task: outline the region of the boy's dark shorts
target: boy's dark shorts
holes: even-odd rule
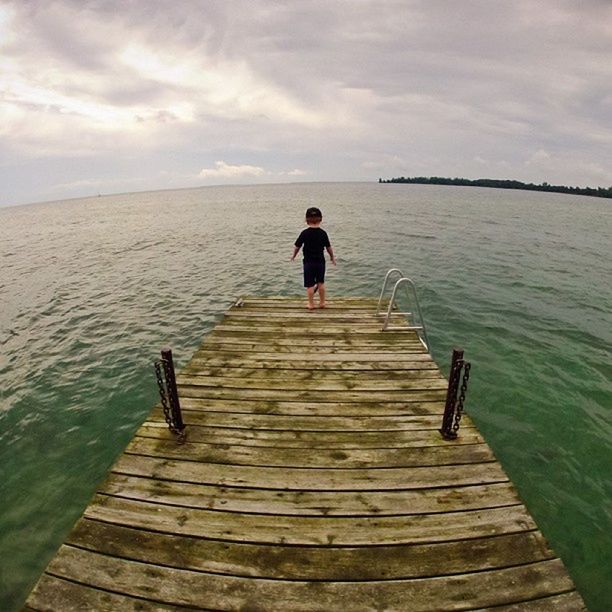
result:
[[[325,261],[303,261],[304,281],[304,288],[312,287],[318,283],[324,283],[325,271]]]

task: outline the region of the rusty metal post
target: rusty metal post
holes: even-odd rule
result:
[[[449,376],[449,382],[446,399],[444,412],[441,429],[439,430],[443,438],[447,440],[455,439],[457,435],[456,431],[453,431],[453,427],[458,390],[461,371],[464,363],[463,358],[464,350],[455,348],[453,351],[450,371]]]
[[[179,432],[183,432],[185,428],[182,417],[177,388],[175,374],[172,352],[170,348],[163,348],[161,352],[162,359],[165,363],[165,368],[167,381],[167,389],[169,396],[173,425]]]

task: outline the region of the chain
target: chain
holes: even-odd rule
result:
[[[471,363],[462,361],[461,364],[464,365],[464,371],[459,397],[456,404],[454,424],[453,422],[452,430],[455,435],[458,430],[464,409],[464,405],[470,373]],[[458,367],[458,376],[462,367]]]
[[[173,429],[173,425],[171,417],[170,409],[166,387],[162,374],[162,368],[163,364],[161,360],[154,362],[157,382],[162,406],[165,421],[171,430]]]
[[[454,351],[449,374],[447,393],[441,429],[439,431],[445,439],[454,439],[458,435],[453,430],[453,418],[456,406],[456,400],[459,383],[459,378],[463,362],[461,358],[457,358]]]
[[[452,371],[450,377],[450,387],[454,396],[456,396],[457,390],[459,386],[459,379],[461,375],[461,371],[464,363],[463,359],[458,359],[455,363]]]
[[[185,430],[179,430],[176,426],[172,418],[171,405],[172,401],[171,396],[167,389],[167,384],[169,367],[167,361],[163,359],[154,362],[157,382],[165,421],[167,424],[171,432],[178,436],[178,443],[184,443],[186,438],[186,434]],[[163,367],[164,376],[162,376],[162,369]]]

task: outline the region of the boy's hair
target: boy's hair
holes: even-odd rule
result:
[[[322,214],[319,208],[313,207],[311,207],[307,209],[306,214],[306,220],[317,221],[322,219]]]

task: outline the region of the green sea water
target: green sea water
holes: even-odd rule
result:
[[[0,610],[12,611],[18,608],[112,464],[157,400],[152,363],[160,348],[170,344],[181,366],[231,303],[240,295],[301,294],[301,270],[288,260],[307,206],[319,205],[339,261],[327,278],[329,300],[341,295],[377,296],[386,270],[396,266],[416,281],[434,357],[446,372],[452,346],[462,346],[472,365],[467,407],[556,552],[562,557],[591,611],[612,610],[610,579],[612,575],[612,314],[611,265],[612,203],[608,200],[567,195],[461,187],[346,183],[224,187],[119,195],[0,209]]]

